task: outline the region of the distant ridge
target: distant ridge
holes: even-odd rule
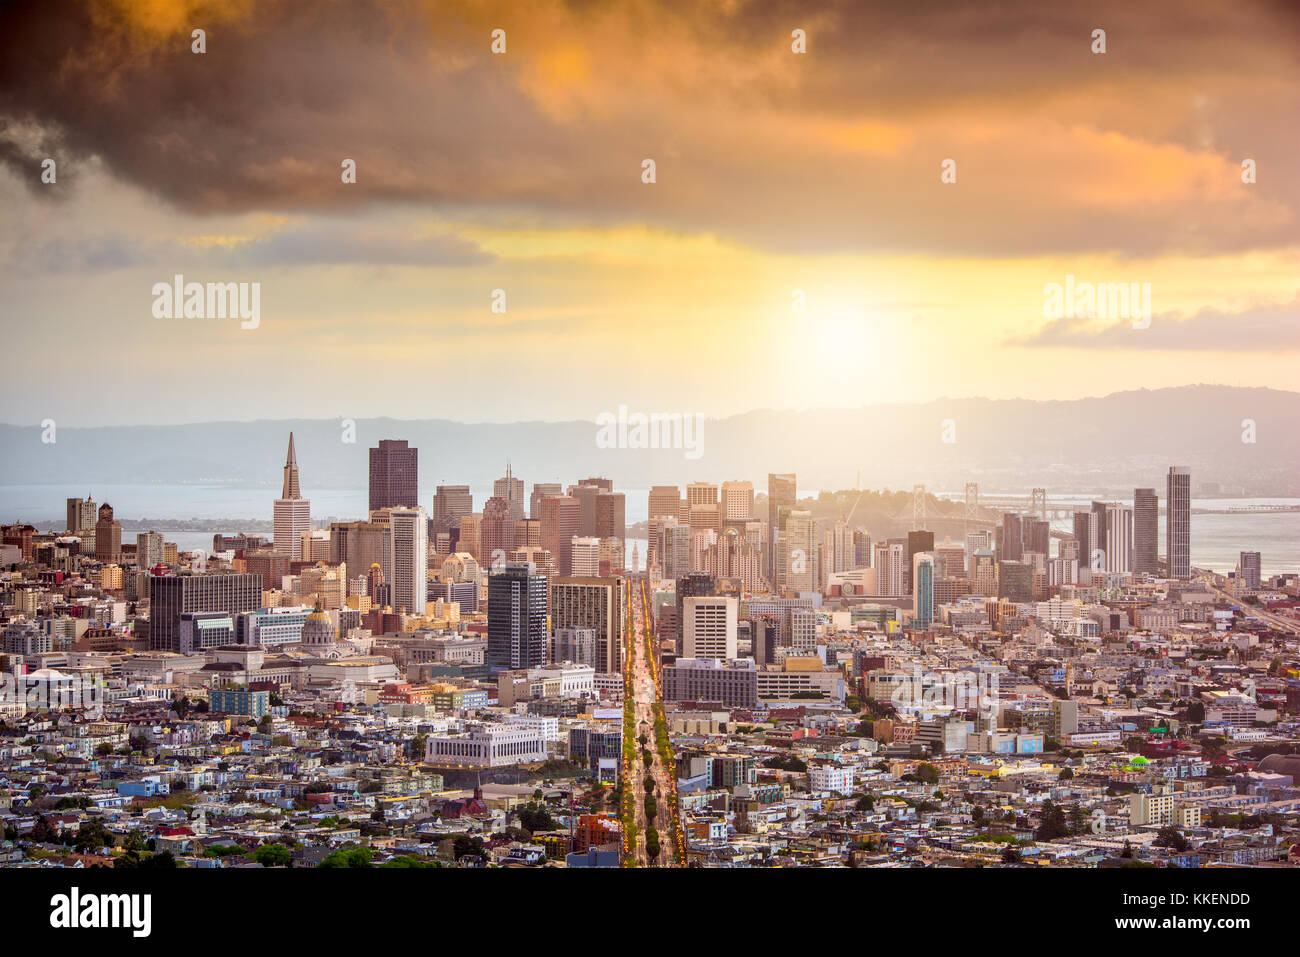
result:
[[[702,457],[688,461],[682,451],[597,448],[594,421],[465,424],[443,420],[357,419],[355,444],[343,444],[341,420],[291,419],[78,429],[60,424],[56,444],[42,444],[40,426],[0,425],[0,484],[122,484],[215,482],[279,489],[288,434],[293,431],[304,496],[313,488],[363,488],[367,481],[367,448],[382,438],[405,438],[420,449],[420,494],[427,500],[438,483],[482,485],[502,475],[508,457],[523,480],[572,482],[591,475],[610,476],[619,487],[644,488],[652,484],[751,479],[762,492],[767,472],[796,471],[802,489],[853,488],[860,477],[864,487],[907,488],[924,482],[933,491],[961,491],[963,481],[979,481],[987,488],[1097,488],[1152,484],[1163,497],[1163,476],[1170,463],[1191,466],[1195,483],[1220,482],[1260,495],[1300,495],[1300,393],[1261,388],[1195,385],[1064,401],[949,399],[910,404],[876,404],[854,409],[786,411],[762,410],[704,422]],[[1255,443],[1243,443],[1243,420],[1253,421]],[[947,419],[954,442],[942,442]]]

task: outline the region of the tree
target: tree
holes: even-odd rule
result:
[[[519,809],[518,814],[522,826],[531,832],[550,830],[554,829],[556,825],[545,804],[537,802],[531,802]]]
[[[1061,781],[1071,780],[1074,776],[1073,770],[1069,766],[1063,767],[1058,776],[1058,780]]]
[[[917,769],[915,773],[916,778],[923,783],[932,785],[937,783],[941,777],[938,770],[933,764],[927,763],[922,763]]]
[[[871,795],[864,795],[859,798],[855,804],[855,810],[862,812],[870,812],[874,811],[874,801]]]
[[[1035,839],[1039,841],[1049,841],[1070,835],[1070,831],[1065,814],[1061,807],[1049,800],[1044,802],[1040,823],[1035,832]]]
[[[105,846],[110,847],[114,845],[114,837],[97,818],[87,821],[81,825],[77,832],[74,843],[74,848],[80,853],[92,853]]]
[[[1005,847],[1001,854],[1001,861],[1006,864],[1016,864],[1022,862],[1022,857],[1019,851],[1012,847]]]
[[[285,867],[290,866],[292,858],[291,852],[285,845],[277,843],[260,845],[252,854],[252,859],[265,867]]]
[[[320,868],[336,869],[345,868],[373,868],[373,855],[369,848],[358,847],[353,849],[335,851],[322,860],[318,866]]]
[[[1154,846],[1172,849],[1180,853],[1186,851],[1191,845],[1178,828],[1171,824],[1160,829],[1153,843]]]

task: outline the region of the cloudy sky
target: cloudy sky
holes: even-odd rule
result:
[[[820,408],[962,396],[1059,399],[1201,382],[1295,388],[1300,346],[1300,7],[1291,2],[1039,3],[550,2],[455,3],[412,0],[74,0],[66,4],[15,1],[0,9],[0,300],[8,375],[0,379],[0,421],[84,425],[285,417],[443,417],[467,421],[589,418],[614,407],[723,415],[755,408]],[[155,319],[152,288],[179,273],[192,282],[260,282],[262,319],[255,330],[226,319]],[[1050,314],[1045,286],[1074,283],[1149,283],[1151,320]],[[356,183],[342,183],[343,160],[356,161]],[[194,29],[205,30],[206,53],[192,52]],[[56,182],[42,182],[43,160],[55,160]],[[505,313],[490,310],[495,289],[505,290]],[[505,53],[493,53],[493,30],[505,30]],[[643,160],[655,160],[655,183],[643,183]],[[806,53],[792,52],[793,31],[804,30]]]

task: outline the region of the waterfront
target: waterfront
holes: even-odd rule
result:
[[[272,500],[278,493],[278,488],[191,484],[134,484],[97,486],[41,485],[0,486],[0,516],[5,521],[27,521],[45,529],[62,518],[66,497],[91,495],[97,503],[110,502],[124,525],[124,536],[129,541],[141,530],[136,521],[147,518],[159,522],[220,522],[225,533],[247,530],[252,523],[266,523],[263,532],[268,535]],[[1300,571],[1300,512],[1194,514],[1192,520],[1192,561],[1197,566],[1224,573],[1236,567],[1239,551],[1260,551],[1264,575]],[[364,518],[368,506],[365,489],[309,489],[314,522]],[[1300,505],[1300,498],[1252,499],[1193,499],[1193,509],[1242,507],[1254,505]],[[182,550],[211,550],[213,530],[170,530],[164,534]],[[627,489],[626,520],[630,526],[646,519],[646,489]],[[470,487],[478,509],[492,492],[489,486]],[[636,542],[643,567],[646,549],[645,539],[628,539],[628,553]],[[1070,531],[1069,520],[1053,521],[1054,530]],[[1164,512],[1161,508],[1159,541],[1164,542]]]

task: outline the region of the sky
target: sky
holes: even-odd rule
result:
[[[289,417],[445,418],[466,421],[590,419],[615,408],[724,416],[758,408],[835,408],[951,397],[1062,399],[1197,383],[1295,388],[1300,335],[1300,5],[1257,1],[909,3],[425,2],[418,0],[76,0],[60,6],[20,0],[0,8],[0,311],[9,375],[0,378],[0,421],[84,426]],[[154,285],[185,281],[260,284],[257,328],[224,318],[156,318]],[[1149,296],[1150,313],[1074,315],[1051,311],[1049,288],[1134,283]]]

